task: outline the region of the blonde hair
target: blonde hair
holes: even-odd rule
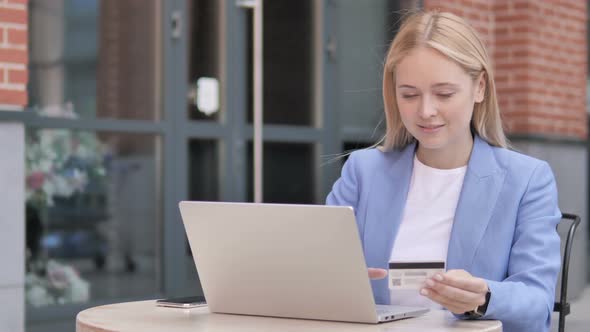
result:
[[[418,12],[410,15],[405,19],[389,48],[385,61],[383,80],[383,89],[384,109],[386,121],[386,133],[380,143],[382,149],[387,150],[403,148],[415,140],[402,123],[397,105],[395,73],[396,65],[413,50],[419,47],[428,47],[438,51],[462,67],[474,82],[482,73],[486,84],[483,101],[475,104],[471,124],[472,130],[491,145],[508,148],[509,144],[503,130],[492,71],[489,58],[485,48],[474,29],[463,19],[453,14],[445,12]]]

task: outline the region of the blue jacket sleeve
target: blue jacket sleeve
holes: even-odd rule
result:
[[[558,207],[557,189],[553,174],[548,164],[543,161],[533,172],[524,195],[519,205],[514,236],[510,253],[507,276],[503,281],[486,280],[492,295],[484,319],[495,319],[502,320],[510,330],[529,331],[540,331],[549,330],[555,295],[555,288],[561,262],[560,255],[560,239],[555,227],[561,219],[561,213]]]
[[[328,195],[326,201],[326,205],[352,206],[356,212],[359,196],[357,177],[355,166],[356,153],[352,153],[344,164],[342,169],[341,176],[334,184],[331,191]]]

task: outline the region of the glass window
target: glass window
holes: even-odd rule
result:
[[[158,33],[159,0],[69,0],[59,1],[29,0],[30,21],[29,106],[41,115],[53,117],[78,118],[103,118],[149,120],[158,120],[161,116],[159,87],[157,83],[161,81],[159,57]]]
[[[265,142],[263,146],[263,162],[264,166],[263,171],[263,201],[267,203],[288,203],[311,204],[315,203],[314,193],[316,180],[315,181],[316,164],[314,160],[314,144],[288,143]],[[248,164],[247,175],[248,201],[254,201],[253,180],[253,143],[249,142],[247,152]]]
[[[189,199],[200,201],[219,201],[219,188],[220,182],[219,171],[219,155],[220,151],[218,142],[214,140],[205,140],[191,139],[188,144],[189,164]],[[202,294],[199,280],[188,241],[186,239],[186,255],[185,259],[186,269],[186,280],[192,295]]]
[[[378,124],[385,121],[383,110],[382,87],[383,63],[389,44],[393,39],[397,30],[402,14],[409,9],[417,8],[419,1],[413,0],[392,1],[384,0],[372,0],[367,2],[352,0],[337,0],[336,38],[338,47],[338,60],[335,65],[338,79],[336,86],[335,100],[341,128],[361,128],[379,131]]]
[[[300,0],[298,1],[265,1],[263,8],[264,31],[263,36],[263,86],[264,123],[271,124],[297,125],[312,126],[314,118],[313,101],[314,92],[313,69],[313,29],[312,0]],[[252,16],[249,16],[249,21],[247,26],[249,46],[247,55],[248,75],[248,122],[253,123],[252,78],[253,80],[252,51],[253,42],[252,33]]]
[[[221,97],[220,66],[221,60],[220,41],[224,40],[220,36],[220,24],[224,23],[220,18],[222,1],[214,0],[187,0],[189,23],[188,29],[189,33],[188,62],[189,71],[188,76],[188,115],[191,120],[219,120]]]
[[[367,148],[373,145],[375,143],[363,142],[344,142],[343,147],[343,151],[347,152],[352,151],[363,149]]]
[[[391,38],[389,25],[387,21],[388,1],[384,0],[372,0],[370,6],[362,2],[351,0],[338,0],[337,30],[339,47],[337,69],[339,81],[336,97],[341,125],[345,127],[357,127],[374,128],[381,119],[383,111],[382,92],[381,88],[382,80],[383,59],[387,48],[387,41]]]
[[[211,140],[203,140],[191,139],[188,146],[189,152],[189,200],[215,201],[219,199],[219,150],[217,141]]]
[[[159,138],[153,135],[79,131],[56,129],[29,129],[26,134],[26,300],[27,306],[38,307],[57,304],[81,303],[93,300],[152,295],[159,291],[159,266],[158,231],[161,227],[161,204],[159,183],[157,179],[161,178],[159,161],[161,157],[157,149]]]

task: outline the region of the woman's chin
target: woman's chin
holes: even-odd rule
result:
[[[446,141],[440,138],[430,137],[418,137],[417,139],[421,148],[425,148],[430,150],[434,150],[439,149],[445,146],[446,145]]]

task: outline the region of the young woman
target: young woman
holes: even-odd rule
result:
[[[351,154],[327,199],[328,205],[346,205],[354,208],[376,302],[380,304],[394,304],[442,306],[462,318],[498,319],[502,321],[505,331],[547,331],[550,326],[556,281],[560,266],[560,240],[555,228],[561,217],[554,177],[547,163],[510,150],[502,128],[490,61],[484,46],[473,29],[462,19],[450,13],[427,12],[410,15],[404,22],[391,45],[386,58],[383,81],[383,94],[387,127],[385,137],[378,148],[356,151]],[[386,275],[389,261],[445,261],[447,271],[428,279],[416,292],[389,291]]]

